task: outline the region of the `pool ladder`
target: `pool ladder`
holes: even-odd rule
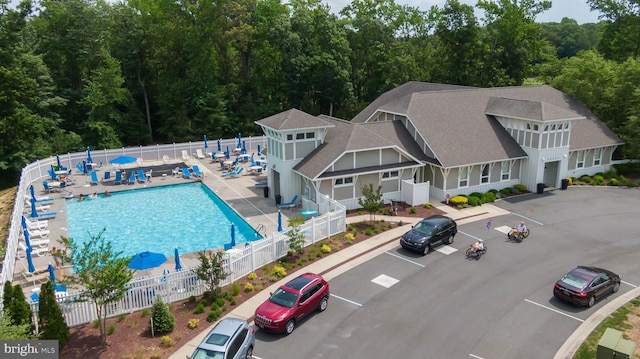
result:
[[[266,227],[264,224],[259,224],[256,229],[256,234],[262,234],[259,232],[263,231],[264,233],[263,237],[265,237],[267,236],[267,232]]]

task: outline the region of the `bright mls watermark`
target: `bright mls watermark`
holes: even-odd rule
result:
[[[22,358],[47,359],[59,359],[59,344],[57,340],[0,340],[0,357],[4,359]]]

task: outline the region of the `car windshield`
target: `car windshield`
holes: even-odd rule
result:
[[[270,298],[270,301],[281,306],[291,308],[293,307],[298,296],[297,294],[281,289],[283,288],[278,288],[272,295]]]
[[[576,274],[576,273],[571,272],[573,273],[569,273],[562,278],[561,281],[566,284],[574,287],[582,289],[586,287],[588,284],[590,280],[589,278],[585,278]]]
[[[204,348],[197,348],[193,355],[189,358],[194,359],[223,359],[224,357],[224,353],[216,351],[203,349]]]
[[[426,222],[418,222],[413,228],[413,230],[417,232],[426,236],[430,236],[432,233],[435,227],[431,224]]]

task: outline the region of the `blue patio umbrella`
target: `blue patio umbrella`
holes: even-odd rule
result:
[[[28,265],[28,271],[31,273],[35,272],[35,267],[33,263],[32,256],[32,248],[31,246],[27,246],[26,251],[26,257]]]
[[[91,155],[90,147],[87,147],[87,162],[89,163],[93,163],[93,161]]]
[[[237,148],[241,148],[242,142],[241,137],[241,133],[238,133],[238,141]]]
[[[88,172],[87,166],[87,162],[83,160],[82,164],[82,168],[83,174],[87,174]]]
[[[54,267],[50,262],[47,269],[48,270],[50,277],[51,282],[54,283],[55,283],[55,269]]]
[[[246,141],[242,141],[242,150],[245,154],[246,152]]]
[[[221,152],[221,141],[219,140],[217,140],[217,152]]]
[[[38,214],[36,206],[36,201],[34,197],[32,197],[31,200],[31,213],[30,217],[33,218],[37,218],[38,216]]]
[[[182,267],[179,254],[178,252],[178,248],[176,248],[174,249],[175,265],[175,270],[178,271],[182,270]]]
[[[61,165],[61,161],[59,155],[56,155],[57,167],[59,170],[62,166]]]
[[[278,232],[282,232],[283,231],[282,222],[282,214],[280,210],[278,212]]]
[[[205,150],[208,149],[208,145],[206,133],[204,136],[204,146]]]
[[[258,144],[257,149],[258,155],[262,154],[261,153],[261,148],[260,144]]]
[[[136,270],[143,270],[158,267],[166,261],[166,257],[164,254],[145,251],[136,254],[130,262],[128,268]]]
[[[117,157],[110,161],[111,164],[115,164],[120,165],[132,163],[137,161],[137,159],[133,157],[122,155],[124,156],[121,156]]]
[[[31,197],[32,199],[36,199],[35,190],[34,186],[32,185],[30,185],[30,189]]]
[[[235,226],[232,222],[231,227],[231,247],[234,247],[236,245],[235,232]]]

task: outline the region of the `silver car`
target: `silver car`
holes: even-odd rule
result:
[[[208,334],[191,356],[187,356],[187,359],[231,359],[252,358],[252,355],[255,342],[255,338],[254,329],[245,320],[234,318],[225,318],[220,321]]]

